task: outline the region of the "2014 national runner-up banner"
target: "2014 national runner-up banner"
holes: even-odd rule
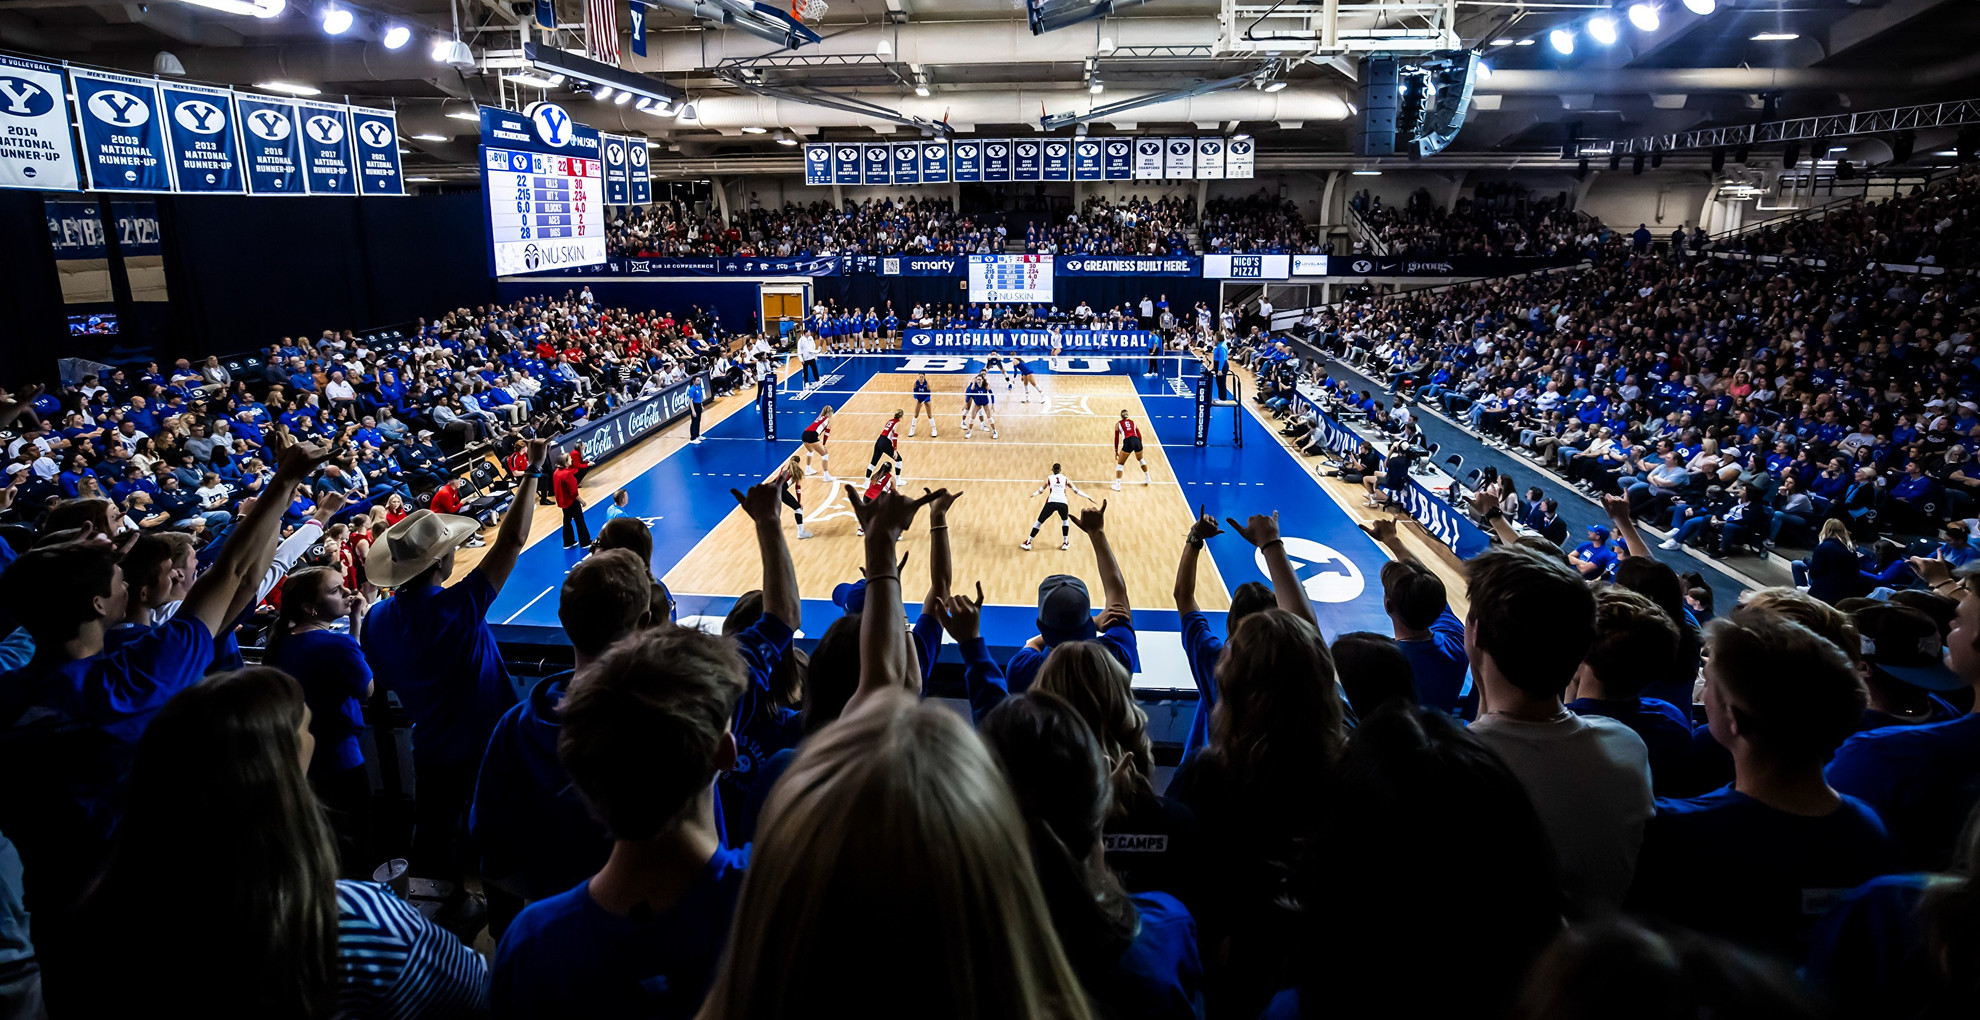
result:
[[[0,188],[73,191],[80,189],[79,171],[63,97],[66,91],[62,69],[58,65],[0,54]]]

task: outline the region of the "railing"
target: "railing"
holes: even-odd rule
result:
[[[1380,238],[1377,232],[1350,203],[1346,208],[1347,222],[1352,239],[1360,244],[1365,245],[1370,253],[1378,255],[1388,255],[1392,253],[1387,243]]]

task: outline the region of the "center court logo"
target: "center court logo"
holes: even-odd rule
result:
[[[1359,597],[1365,589],[1365,579],[1360,569],[1348,558],[1327,545],[1300,537],[1284,537],[1283,543],[1284,550],[1308,597],[1318,603],[1345,603]],[[1270,575],[1263,552],[1259,550],[1254,557],[1259,572]]]

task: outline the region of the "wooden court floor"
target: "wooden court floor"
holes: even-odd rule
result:
[[[1107,502],[1107,534],[1126,579],[1133,607],[1171,610],[1175,565],[1193,516],[1131,379],[1118,376],[1041,374],[1028,403],[993,372],[998,439],[979,429],[968,439],[961,429],[962,391],[971,377],[959,374],[930,374],[939,437],[931,436],[929,419],[921,419],[912,438],[902,429],[900,487],[906,494],[940,486],[965,493],[949,514],[956,591],[972,591],[979,580],[989,604],[1034,606],[1038,581],[1061,572],[1083,578],[1098,604],[1101,590],[1091,545],[1076,526],[1071,531],[1071,548],[1061,552],[1058,517],[1048,522],[1028,553],[1019,548],[1045,501],[1039,490],[1054,463],[1096,503]],[[817,536],[800,542],[785,516],[802,598],[829,599],[837,583],[857,579],[863,556],[854,516],[842,487],[813,474],[801,486],[807,526]],[[830,396],[836,408],[830,444],[832,473],[862,490],[874,440],[895,409],[913,411],[913,374],[874,374],[855,394]],[[678,594],[735,595],[760,586],[750,522],[735,509],[663,578]],[[1149,468],[1147,484],[1135,458],[1126,465],[1122,492],[1114,492],[1113,423],[1124,408],[1141,425]],[[923,517],[903,538],[901,548],[911,556],[903,584],[906,597],[916,601],[926,590],[929,534]],[[1227,610],[1230,595],[1210,556],[1200,560],[1197,598],[1205,610]],[[1075,512],[1090,504],[1074,494],[1070,501]]]

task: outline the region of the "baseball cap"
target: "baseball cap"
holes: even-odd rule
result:
[[[1969,686],[1942,662],[1943,644],[1938,624],[1926,613],[1906,606],[1886,603],[1862,608],[1853,615],[1860,634],[1863,658],[1875,669],[1905,683],[1931,691],[1954,691]]]
[[[1611,532],[1608,526],[1601,524],[1593,524],[1588,529],[1589,532],[1602,538],[1607,539],[1611,537]]]
[[[856,582],[842,583],[836,586],[832,595],[832,602],[848,614],[860,612],[863,608],[867,582],[862,579]]]
[[[1091,603],[1089,591],[1082,580],[1072,575],[1056,574],[1041,580],[1038,592],[1038,614],[1036,622],[1048,644],[1092,638],[1095,632],[1091,616]]]
[[[418,438],[430,438],[435,434],[430,430],[420,430],[418,434]]]

